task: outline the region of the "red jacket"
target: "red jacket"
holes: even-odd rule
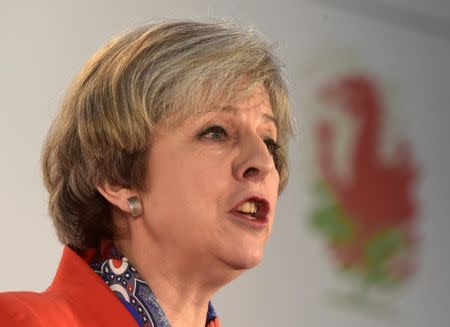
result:
[[[26,292],[14,292],[0,293],[0,327],[10,326],[25,327],[31,326],[60,327],[91,327],[105,326],[136,327],[138,324],[120,301],[101,279],[96,274],[81,257],[68,247],[65,247],[56,275],[50,287],[42,293]]]

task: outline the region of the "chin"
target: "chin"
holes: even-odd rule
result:
[[[226,264],[235,270],[247,270],[255,267],[262,261],[263,257],[263,250],[248,251],[248,250],[240,250],[224,260]]]

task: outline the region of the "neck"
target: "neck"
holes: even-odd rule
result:
[[[131,232],[129,238],[116,241],[116,245],[136,268],[142,278],[148,283],[159,302],[172,327],[185,326],[204,327],[210,299],[220,288],[240,274],[240,272],[232,269],[219,262],[214,263],[206,253],[192,255],[172,246],[165,246],[142,234],[145,228],[136,228],[135,233]]]

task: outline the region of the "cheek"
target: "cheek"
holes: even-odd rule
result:
[[[275,170],[273,174],[274,174],[270,188],[272,193],[274,194],[275,200],[278,198],[280,181],[280,177],[278,171]]]
[[[150,193],[149,195],[150,209],[165,216],[171,216],[170,219],[186,219],[193,220],[198,219],[206,212],[211,213],[211,210],[216,210],[230,184],[231,173],[222,160],[212,157],[196,155],[196,156],[181,155],[177,157],[168,155],[165,159],[160,156],[155,164],[149,172],[148,184]]]
[[[268,175],[267,191],[268,196],[270,196],[270,202],[273,203],[274,209],[272,216],[275,217],[275,210],[278,198],[279,180],[279,176],[278,172],[275,171],[274,173],[269,176]],[[272,221],[273,224],[273,218],[271,221]]]
[[[229,190],[231,176],[227,171],[223,163],[209,158],[209,160],[195,160],[191,162],[186,162],[184,171],[180,171],[180,180],[184,181],[180,185],[179,191],[185,194],[187,202],[185,206],[189,206],[196,217],[190,217],[190,219],[195,219],[202,220],[221,209],[221,205],[226,195],[227,190]]]
[[[188,171],[192,172],[191,176],[192,185],[195,190],[199,191],[210,192],[214,193],[220,191],[229,186],[231,178],[231,174],[223,162],[219,161],[209,160],[208,162],[204,162],[200,165],[194,162]]]

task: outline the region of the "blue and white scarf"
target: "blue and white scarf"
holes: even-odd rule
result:
[[[130,262],[120,252],[117,248],[112,246],[102,253],[107,253],[101,259],[97,258],[90,262],[90,266],[105,282],[120,300],[137,322],[140,327],[170,327],[170,324],[159,303],[148,284],[144,281]],[[209,303],[205,326],[208,327],[220,327],[219,321],[212,305]]]

